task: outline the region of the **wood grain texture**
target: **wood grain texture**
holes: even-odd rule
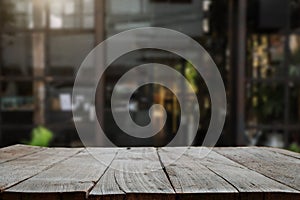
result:
[[[280,194],[283,197],[293,197],[295,193],[298,193],[298,191],[292,188],[277,182],[263,175],[251,170],[213,151],[211,151],[207,148],[197,148],[193,147],[188,150],[188,155],[191,160],[196,160],[223,178],[232,185],[239,191],[239,199],[263,199],[266,193],[271,198]],[[205,155],[208,153],[206,157],[202,158],[200,154]]]
[[[177,160],[175,160],[180,152],[182,152],[181,148],[163,148],[158,150],[161,160],[165,167],[167,173],[171,181],[174,188],[179,199],[188,199],[192,198],[194,199],[203,198],[209,194],[209,199],[237,199],[238,195],[238,191],[230,184],[221,177],[213,172],[202,164],[198,159],[192,158],[185,153]]]
[[[223,148],[215,149],[215,151],[232,160],[250,169],[290,187],[296,190],[300,191],[300,160],[292,157],[283,155],[283,154],[272,151],[265,149],[245,147],[238,148]]]
[[[278,149],[262,147],[226,148],[215,148],[203,159],[202,155],[207,155],[208,149],[203,147],[191,147],[187,149],[170,147],[160,148],[90,148],[86,149],[50,148],[31,147],[22,145],[18,145],[0,149],[0,200],[10,199],[23,200],[53,199],[66,200],[89,199],[98,200],[149,199],[170,199],[174,200],[187,199],[229,199],[250,200],[263,199],[267,200],[280,199],[300,200],[299,178],[300,170],[300,163],[299,154]]]
[[[271,151],[272,151],[283,154],[284,155],[289,156],[300,159],[300,154],[298,153],[283,149],[276,148],[270,147],[254,147],[252,148],[265,149]]]
[[[121,189],[116,181],[115,176],[115,170],[111,168],[109,168],[104,174],[96,185],[90,193],[89,195],[89,199],[102,200],[108,200],[112,199],[117,200],[121,200],[125,199],[125,197],[126,193],[122,190]]]
[[[19,193],[27,194],[25,196],[29,197],[33,194],[38,193],[44,193],[48,194],[47,198],[57,199],[57,194],[64,193],[60,196],[65,199],[72,194],[72,198],[84,199],[88,194],[89,191],[101,177],[115,156],[117,151],[118,150],[112,149],[92,149],[93,155],[98,158],[96,159],[86,150],[55,165],[49,169],[44,171],[37,175],[5,191],[5,192],[14,194]],[[108,163],[108,166],[104,164],[104,163]]]
[[[25,156],[18,159],[3,163],[0,166],[0,190],[2,191],[33,176],[38,174],[59,162],[79,152],[81,150],[77,149],[56,148],[53,148]]]
[[[111,165],[111,169],[107,171],[89,195],[93,198],[100,199],[104,197],[108,199],[113,198],[112,193],[118,194],[118,198],[132,199],[175,199],[174,191],[167,177],[162,168],[155,148],[133,148],[129,149],[124,149],[120,150]]]
[[[0,164],[6,162],[22,157],[30,154],[45,150],[47,148],[31,146],[23,145],[14,145],[12,146],[11,146],[0,149]]]

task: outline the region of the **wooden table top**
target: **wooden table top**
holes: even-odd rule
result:
[[[0,178],[1,200],[10,199],[41,199],[45,200],[50,199],[145,199],[246,199],[300,199],[300,154],[279,149],[262,147],[215,148],[204,158],[199,158],[199,152],[205,153],[209,150],[204,147],[190,147],[177,161],[171,163],[181,149],[168,147],[164,148],[120,148],[116,149],[102,148],[93,148],[88,150],[81,148],[45,148],[20,145],[16,145],[0,149]],[[107,162],[110,167],[97,160],[88,153],[92,151],[100,160]],[[159,167],[154,171],[147,171],[152,166]]]

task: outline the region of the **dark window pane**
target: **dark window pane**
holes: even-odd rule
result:
[[[3,60],[3,70],[2,68],[3,75],[8,75],[15,76],[19,75],[24,76],[30,76],[32,73],[32,38],[30,34],[15,34],[11,35],[5,35],[3,38],[2,58]]]
[[[284,85],[273,83],[260,83],[250,84],[250,82],[247,86],[246,95],[246,124],[250,125],[265,124],[271,124],[275,125],[279,124],[283,124],[284,114]]]
[[[22,82],[8,81],[4,81],[6,82],[1,82],[1,87],[2,85],[1,92],[1,109],[4,111],[17,111],[22,110],[26,111],[29,110],[33,110],[34,105],[33,94],[33,89],[32,82]]]

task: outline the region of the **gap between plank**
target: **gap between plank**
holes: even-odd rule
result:
[[[277,182],[286,186],[287,187],[294,189],[298,191],[300,191],[299,189],[292,186],[288,185],[285,183],[275,179],[259,172],[250,168],[245,165],[244,164],[232,159],[231,158],[226,156],[226,155],[221,154],[216,151],[213,151],[216,153],[227,158],[232,161],[243,166],[251,171],[253,171],[260,174],[265,177],[275,181],[276,182]],[[255,155],[249,152],[247,152],[253,155]],[[273,150],[272,153],[274,153]]]
[[[199,163],[200,165],[206,168],[213,173],[221,178],[226,182],[230,184],[228,185],[230,185],[234,188],[236,189],[240,196],[241,191],[233,184],[227,180],[227,179],[223,177],[213,170],[207,166],[204,165]]]
[[[121,186],[118,182],[116,176],[115,169],[113,174],[114,178],[114,179],[118,187],[125,195],[126,198],[126,192]],[[126,199],[125,197],[124,199]]]
[[[88,190],[86,193],[86,199],[88,199],[90,193],[101,179],[108,170],[110,167],[112,163],[115,159],[117,156],[119,152],[119,149],[118,149],[113,158],[102,174],[99,178],[98,180],[94,181],[92,181],[94,185],[89,189]],[[114,177],[116,181],[115,174],[114,176]],[[120,185],[116,182],[118,186]],[[119,189],[123,191],[121,188]]]
[[[163,163],[161,158],[158,152],[158,148],[156,148],[156,153],[158,157],[159,161],[163,171],[164,171],[165,174],[174,192],[176,195],[176,191],[174,186],[172,182],[168,173],[167,172],[166,168]]]

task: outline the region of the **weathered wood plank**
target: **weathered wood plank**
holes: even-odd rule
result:
[[[299,159],[283,155],[283,154],[263,149],[244,147],[238,148],[221,148],[215,149],[215,151],[232,160],[248,168],[264,175],[268,177],[281,183],[291,187],[299,191],[300,191],[300,161]]]
[[[0,149],[0,164],[6,162],[19,158],[23,156],[24,156],[41,151],[42,151],[48,148],[30,146],[26,145],[22,145],[18,144],[19,145],[15,145],[3,148]]]
[[[253,148],[264,149],[271,151],[272,151],[283,154],[284,155],[290,156],[296,158],[300,159],[300,154],[295,152],[289,151],[290,150],[276,148],[270,147],[255,147]]]
[[[35,194],[39,193],[43,193],[47,194],[47,198],[52,199],[67,199],[68,196],[70,196],[74,199],[83,199],[88,196],[88,193],[103,174],[108,167],[104,163],[110,164],[116,155],[117,149],[91,149],[88,151],[92,151],[94,156],[98,158],[96,159],[86,150],[66,160],[55,165],[49,169],[5,191],[4,196],[10,196],[14,194],[21,193],[28,198],[34,197]],[[56,195],[62,193],[60,198]],[[97,159],[101,160],[102,162],[98,161]]]
[[[109,168],[104,174],[96,185],[90,193],[89,195],[89,199],[98,200],[110,200],[112,199],[117,200],[121,200],[125,199],[125,192],[121,190],[115,178],[115,170],[111,168]]]
[[[162,168],[155,148],[134,148],[130,149],[126,149],[120,150],[111,165],[111,169],[108,170],[96,185],[90,193],[90,197],[94,199],[114,199],[115,197],[121,199],[123,198],[130,199],[175,199],[175,193],[167,177]],[[117,194],[117,196],[111,195],[113,194]]]
[[[52,148],[46,150],[25,156],[18,159],[3,163],[0,166],[0,190],[2,191],[17,184],[18,183],[38,174],[52,166],[57,163],[68,158],[68,157],[72,156],[80,151],[80,149],[72,149],[56,148]]]
[[[183,148],[164,148],[160,149],[150,148],[117,149],[101,148],[92,148],[87,151],[93,152],[94,158],[84,149],[68,149],[64,148],[52,149],[17,145],[17,146],[0,149],[0,186],[2,193],[1,199],[20,199],[25,200],[46,199],[85,199],[89,193],[88,199],[104,200],[109,199],[243,199],[300,199],[299,183],[300,161],[297,154],[283,150],[263,147],[239,148],[216,148],[202,159],[201,153],[206,154],[207,148],[192,147],[174,163]],[[165,170],[161,166],[165,164]]]
[[[200,198],[215,199],[237,199],[238,195],[238,191],[231,185],[222,178],[203,165],[199,159],[192,157],[185,153],[179,159],[175,161],[181,151],[182,153],[182,148],[162,148],[157,150],[163,163],[174,188],[179,199],[196,199]]]
[[[188,155],[191,160],[196,160],[217,174],[222,177],[232,185],[239,191],[239,199],[256,199],[271,198],[278,197],[279,194],[283,198],[289,198],[294,197],[296,193],[300,194],[297,190],[277,182],[245,167],[213,151],[211,151],[208,155],[209,149],[205,148],[201,148],[191,147],[188,151]],[[201,154],[207,156],[201,159]]]

